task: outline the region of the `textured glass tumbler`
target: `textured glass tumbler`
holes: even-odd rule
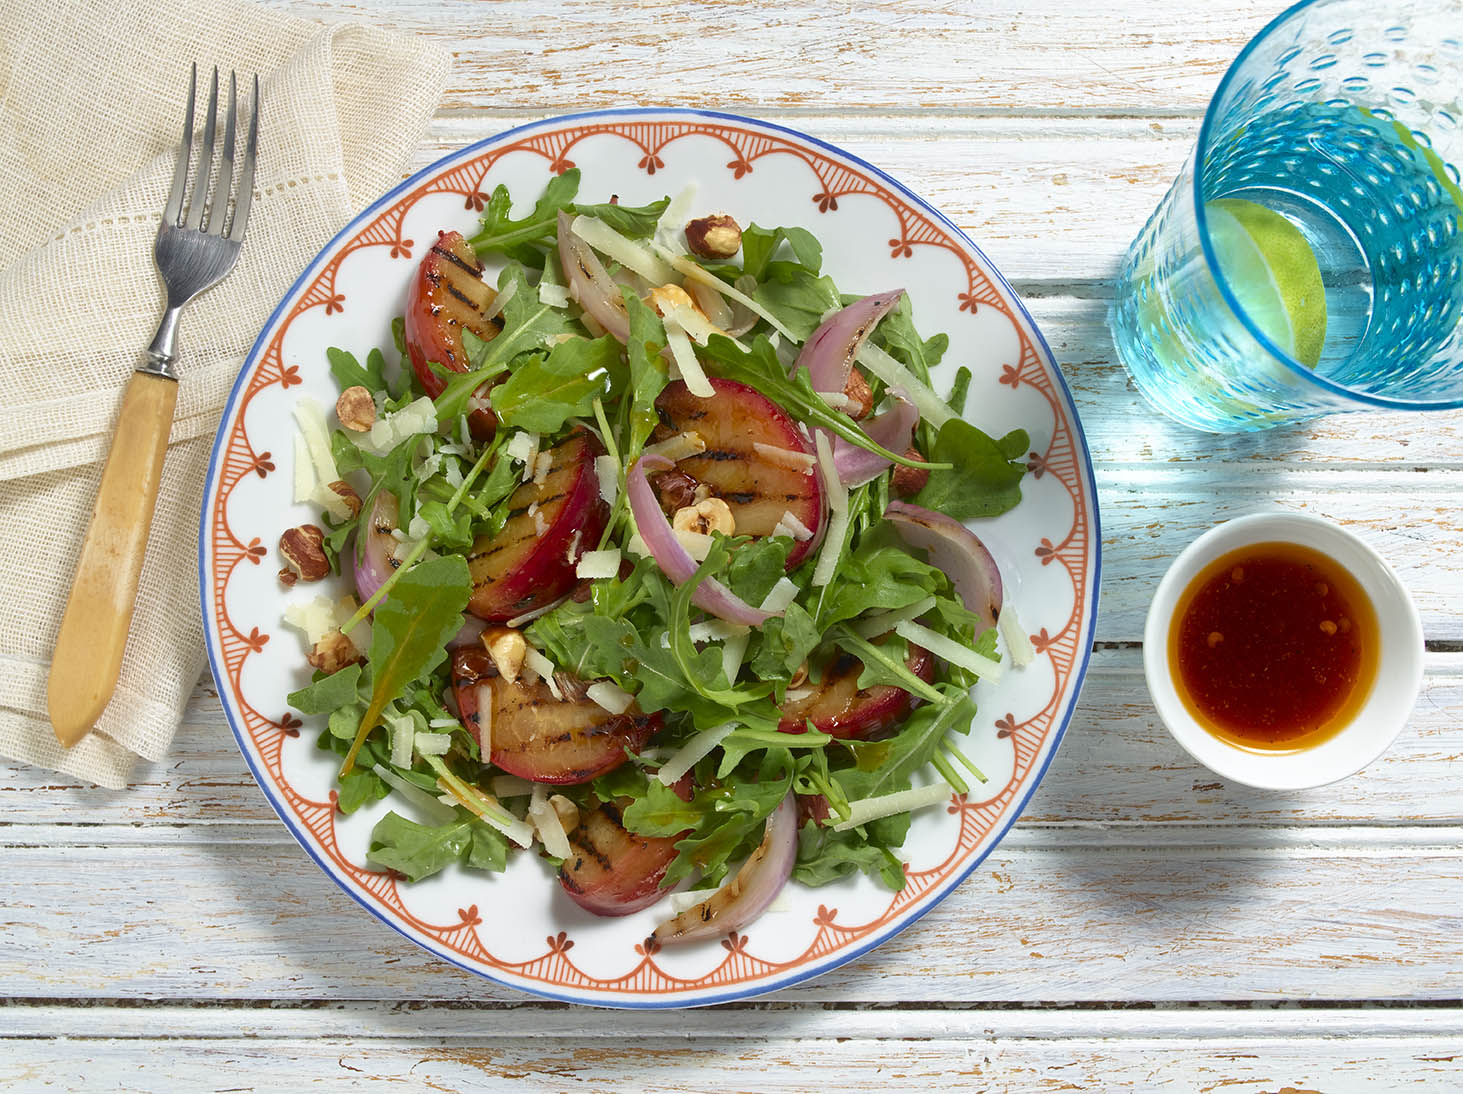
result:
[[[1193,156],[1131,247],[1120,273],[1109,318],[1118,352],[1140,390],[1155,407],[1186,425],[1213,432],[1241,432],[1306,420],[1327,413],[1375,408],[1419,410],[1463,407],[1463,245],[1463,0],[1312,0],[1285,11],[1249,44],[1229,69],[1207,111]],[[1296,338],[1277,338],[1275,315],[1285,327],[1288,271],[1299,268],[1294,252],[1273,264],[1233,261],[1234,207],[1267,218],[1266,208],[1290,222],[1268,236],[1272,245],[1302,236],[1314,255],[1324,289],[1323,343],[1314,323],[1308,325],[1320,359],[1297,360]],[[1238,281],[1257,272],[1269,279],[1270,315],[1256,314],[1254,288]]]

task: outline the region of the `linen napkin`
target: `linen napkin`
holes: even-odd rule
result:
[[[137,758],[156,761],[165,754],[205,661],[197,594],[198,521],[210,444],[225,397],[257,333],[291,282],[336,230],[401,175],[445,88],[451,58],[437,47],[376,28],[340,23],[324,26],[232,0],[202,4],[181,0],[58,3],[53,0],[0,0],[0,517],[0,755],[123,787]],[[58,746],[46,715],[46,684],[51,654],[124,385],[156,327],[163,299],[151,252],[180,140],[189,62],[200,69],[200,118],[213,65],[241,73],[241,99],[248,100],[247,74],[260,74],[262,107],[255,195],[243,253],[231,276],[189,305],[180,324],[178,405],[120,683],[96,731],[68,752]]]

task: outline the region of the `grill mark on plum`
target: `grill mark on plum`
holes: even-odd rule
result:
[[[595,825],[585,825],[584,830],[585,841],[578,845],[590,854],[604,871],[612,873],[614,864],[613,859],[607,851],[611,852],[615,849],[611,846],[607,849],[600,846],[601,834],[596,831],[600,826]],[[602,836],[614,841],[617,837],[611,833],[607,832]],[[623,831],[623,827],[614,821],[615,827]]]
[[[434,244],[431,249],[433,253],[443,257],[475,279],[480,279],[481,267],[470,264],[462,259],[455,251],[444,249],[438,244]]]
[[[609,802],[603,802],[599,808],[609,820],[617,827],[628,834],[628,830],[624,828],[622,820],[622,814],[616,804]]]
[[[751,458],[747,454],[725,449],[709,449],[697,454],[697,458],[714,462],[749,460]]]
[[[567,497],[567,491],[561,491],[545,499],[535,499],[523,507],[510,510],[505,522],[527,514],[529,507],[536,503],[540,512],[549,506]]]
[[[476,306],[472,300],[464,293],[457,288],[455,284],[447,283],[446,290],[448,294],[471,309],[476,310]]]
[[[721,496],[724,500],[741,505],[746,505],[766,496],[754,491],[739,491],[735,492],[724,492]]]

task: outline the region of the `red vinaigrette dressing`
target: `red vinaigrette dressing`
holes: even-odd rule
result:
[[[1169,637],[1169,657],[1177,692],[1192,716],[1217,738],[1252,750],[1294,752],[1322,743],[1349,722],[1365,701],[1377,676],[1378,626],[1373,606],[1354,577],[1328,556],[1299,544],[1271,542],[1244,547],[1217,558],[1194,578],[1179,599]]]

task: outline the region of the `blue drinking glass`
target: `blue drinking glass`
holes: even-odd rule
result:
[[[1141,392],[1158,409],[1188,426],[1213,432],[1242,432],[1305,420],[1327,413],[1365,409],[1436,410],[1463,407],[1463,94],[1463,2],[1454,0],[1307,0],[1277,17],[1243,50],[1224,77],[1206,113],[1193,156],[1131,247],[1120,273],[1109,320],[1120,355]]]

